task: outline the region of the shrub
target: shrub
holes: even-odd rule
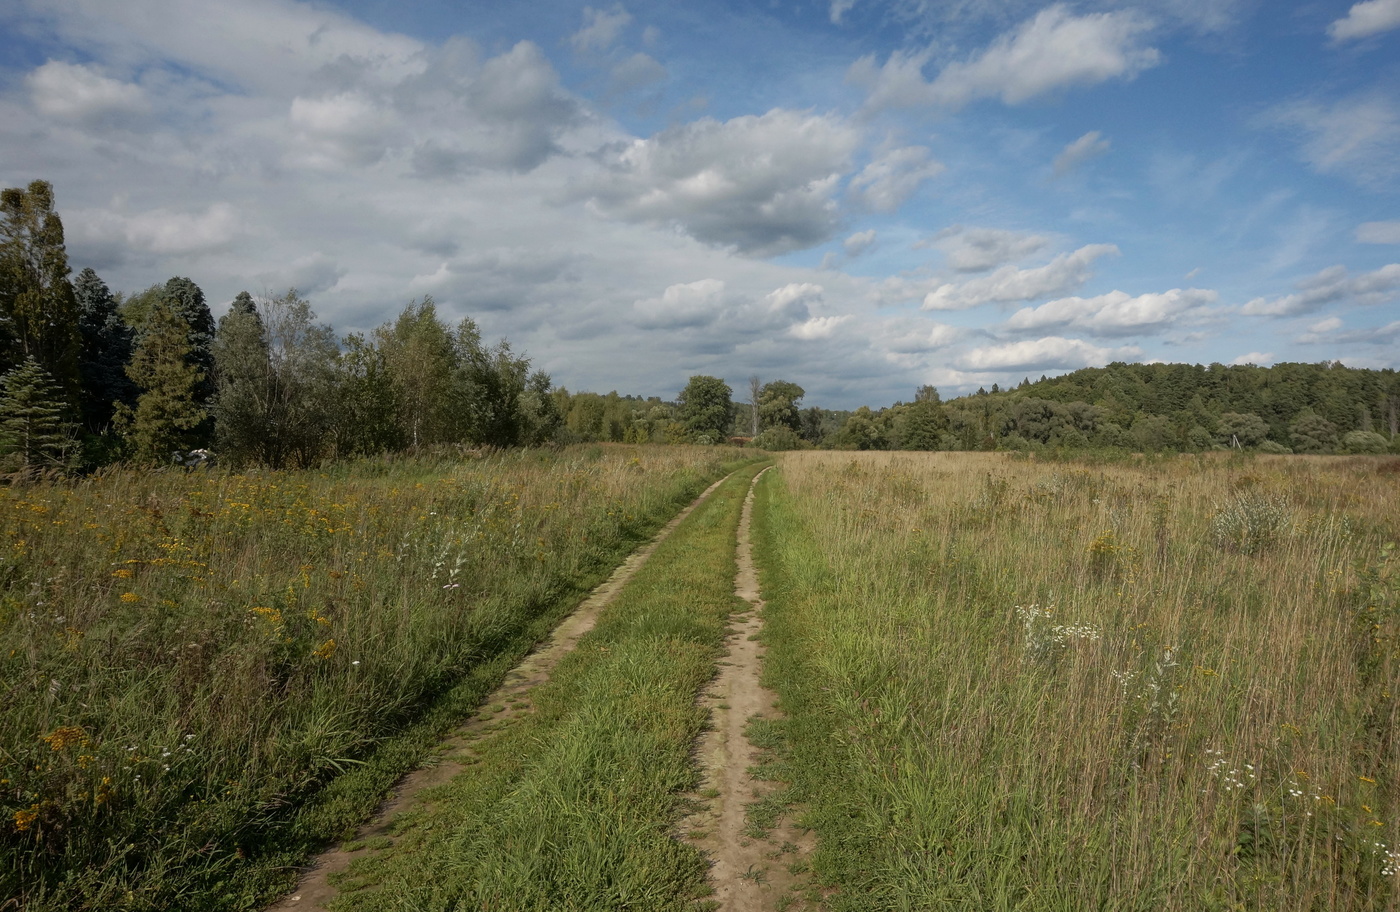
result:
[[[1251,491],[1238,495],[1230,502],[1217,508],[1212,524],[1216,545],[1223,550],[1247,554],[1258,553],[1272,546],[1290,528],[1291,512],[1284,498]]]

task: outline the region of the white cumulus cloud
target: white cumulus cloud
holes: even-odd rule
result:
[[[88,122],[114,122],[140,118],[149,113],[151,104],[140,86],[107,77],[86,66],[51,60],[28,74],[25,81],[35,107],[44,115],[65,120]]]
[[[291,103],[289,117],[291,123],[306,143],[295,148],[294,156],[312,164],[371,164],[383,157],[393,137],[396,121],[392,112],[360,92],[344,92],[332,96],[315,98],[297,97]]]
[[[1119,336],[1160,330],[1207,314],[1219,297],[1214,290],[1192,288],[1131,296],[1119,290],[1090,298],[1070,297],[1051,301],[1037,307],[1027,307],[1015,313],[1004,325],[1005,329],[1020,332],[1054,329],[1074,329],[1100,336]]]
[[[955,225],[941,231],[930,240],[921,242],[917,246],[932,246],[944,252],[948,266],[958,272],[980,272],[1022,259],[1044,248],[1050,241],[1046,236],[999,229],[971,227]]]
[[[1374,271],[1354,276],[1342,265],[1332,266],[1298,282],[1296,293],[1270,299],[1261,297],[1251,300],[1242,309],[1243,314],[1259,316],[1292,316],[1314,312],[1329,304],[1340,302],[1367,305],[1379,304],[1394,299],[1400,291],[1400,263],[1392,263]]]
[[[932,82],[925,80],[922,72],[931,54],[896,52],[879,68],[872,57],[861,58],[850,70],[847,78],[869,91],[867,106],[873,109],[933,105],[956,109],[978,99],[999,97],[1006,104],[1017,105],[1038,96],[1076,86],[1090,86],[1113,79],[1130,79],[1161,61],[1160,52],[1142,44],[1150,25],[1132,10],[1075,15],[1063,4],[1054,4],[995,41],[972,59],[947,65]]]
[[[989,275],[958,284],[945,283],[927,294],[922,304],[924,310],[957,310],[973,308],[986,304],[1026,301],[1061,293],[1077,288],[1092,276],[1092,265],[1101,256],[1120,253],[1117,246],[1110,244],[1085,245],[1074,252],[1060,255],[1044,266],[1022,269],[1012,265],[1004,266]]]
[[[964,370],[981,371],[1008,370],[1044,371],[1106,365],[1112,361],[1139,359],[1143,350],[1136,346],[1113,348],[1101,347],[1079,339],[1051,336],[1043,338],[974,348],[964,353],[958,361],[958,366]]]
[[[213,203],[202,212],[184,212],[163,208],[127,215],[110,210],[77,210],[66,220],[79,243],[89,243],[101,247],[117,243],[130,250],[161,255],[200,253],[218,249],[227,245],[243,233],[243,222],[233,207],[226,203]]]
[[[829,238],[839,221],[833,194],[861,137],[855,129],[835,117],[776,109],[760,116],[743,116],[722,122],[707,117],[628,144],[617,153],[607,174],[595,182],[589,195],[601,212],[630,221],[677,226],[703,243],[733,247],[743,254],[760,256],[806,248]]]
[[[829,316],[812,318],[791,327],[789,333],[795,338],[807,341],[832,337],[841,325],[854,318],[850,315],[835,315]]]
[[[1327,31],[1335,43],[1362,38],[1400,27],[1400,0],[1367,0],[1356,4],[1351,7],[1346,17],[1336,20],[1330,24]]]
[[[694,282],[675,284],[667,287],[659,298],[640,300],[634,304],[639,324],[645,328],[662,329],[694,328],[710,324],[718,317],[723,307],[726,284],[722,279],[706,278]]]
[[[1273,354],[1264,352],[1250,352],[1236,357],[1229,362],[1233,366],[1253,365],[1266,365],[1272,362],[1273,358]]]

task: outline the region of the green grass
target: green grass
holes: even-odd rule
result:
[[[1396,698],[1400,678],[1400,560],[1381,546],[1399,533],[1400,485],[1384,460],[1186,458],[1088,467],[971,455],[787,454],[759,489],[755,539],[766,599],[767,680],[780,694],[790,791],[821,840],[811,863],[833,909],[1390,909],[1400,897],[1393,861],[1400,846],[1400,744]]]
[[[0,488],[0,810],[0,895],[27,909],[251,909],[291,884],[295,866],[320,844],[348,837],[403,772],[414,767],[451,727],[473,712],[511,666],[632,548],[723,472],[733,452],[714,448],[590,447],[550,453],[516,452],[475,460],[371,460],[302,473],[113,473],[67,485]]]
[[[683,813],[683,794],[699,784],[691,751],[708,718],[696,698],[715,673],[730,613],[742,603],[733,594],[735,531],[752,470],[738,472],[664,542],[532,698],[536,710],[481,738],[472,746],[477,761],[454,781],[427,794],[427,803],[401,820],[395,849],[359,861],[339,883],[344,892],[334,905],[341,910],[489,908],[499,910],[619,909],[686,909],[707,892],[704,856],[678,840],[673,830]]]

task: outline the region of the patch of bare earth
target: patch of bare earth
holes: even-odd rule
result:
[[[748,826],[747,807],[780,789],[780,783],[753,778],[753,767],[762,761],[762,752],[744,734],[751,719],[780,719],[774,693],[760,685],[764,648],[756,639],[762,625],[760,613],[763,606],[752,556],[750,532],[754,495],[752,485],[744,505],[738,534],[736,592],[750,606],[734,614],[727,658],[702,702],[710,709],[712,726],[699,744],[698,755],[704,774],[702,789],[695,798],[703,807],[683,820],[681,832],[689,843],[706,852],[712,860],[710,875],[719,909],[741,912],[808,908],[805,898],[810,879],[805,870],[815,839],[811,831],[799,828],[787,813],[761,837]]]
[[[549,641],[507,674],[500,686],[484,701],[484,705],[505,704],[501,712],[480,714],[463,724],[437,750],[431,761],[403,778],[370,822],[361,827],[349,844],[362,844],[367,840],[391,840],[394,818],[414,805],[418,795],[426,789],[446,783],[467,767],[460,761],[469,758],[474,743],[488,723],[494,728],[506,723],[517,713],[528,711],[529,703],[523,697],[548,679],[558,663],[595,624],[600,614],[657,548],[691,512],[723,483],[724,479],[715,482],[660,530],[652,540],[635,551],[555,629]],[[268,908],[267,912],[322,910],[338,893],[329,878],[345,869],[364,852],[347,851],[341,845],[319,854],[302,874],[294,891]]]

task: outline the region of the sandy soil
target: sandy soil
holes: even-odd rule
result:
[[[520,665],[508,673],[500,687],[484,701],[484,705],[505,704],[505,709],[489,718],[475,717],[463,725],[438,749],[432,761],[401,780],[390,797],[370,822],[360,828],[353,841],[390,836],[394,817],[413,805],[422,790],[447,782],[466,768],[458,759],[469,756],[473,741],[488,722],[494,726],[508,720],[516,712],[527,711],[528,701],[517,699],[548,680],[553,668],[595,624],[601,611],[608,605],[666,537],[723,482],[723,478],[712,485],[668,523],[650,542],[635,551],[556,628],[547,644],[531,653]],[[294,891],[268,908],[268,912],[322,909],[337,893],[328,877],[345,869],[364,852],[346,852],[339,845],[320,854],[302,874]]]
[[[760,752],[744,734],[750,718],[780,718],[773,692],[760,685],[764,648],[757,642],[763,605],[752,557],[750,526],[754,494],[752,485],[743,509],[738,535],[736,592],[750,607],[733,615],[733,631],[728,640],[729,655],[703,701],[711,711],[712,725],[697,750],[705,774],[701,792],[695,798],[708,805],[682,822],[682,835],[712,858],[710,877],[720,909],[742,912],[776,909],[806,909],[802,894],[808,883],[805,862],[815,842],[811,832],[799,828],[786,816],[766,836],[754,839],[745,834],[747,806],[779,787],[777,783],[755,780],[749,771],[760,759]]]

